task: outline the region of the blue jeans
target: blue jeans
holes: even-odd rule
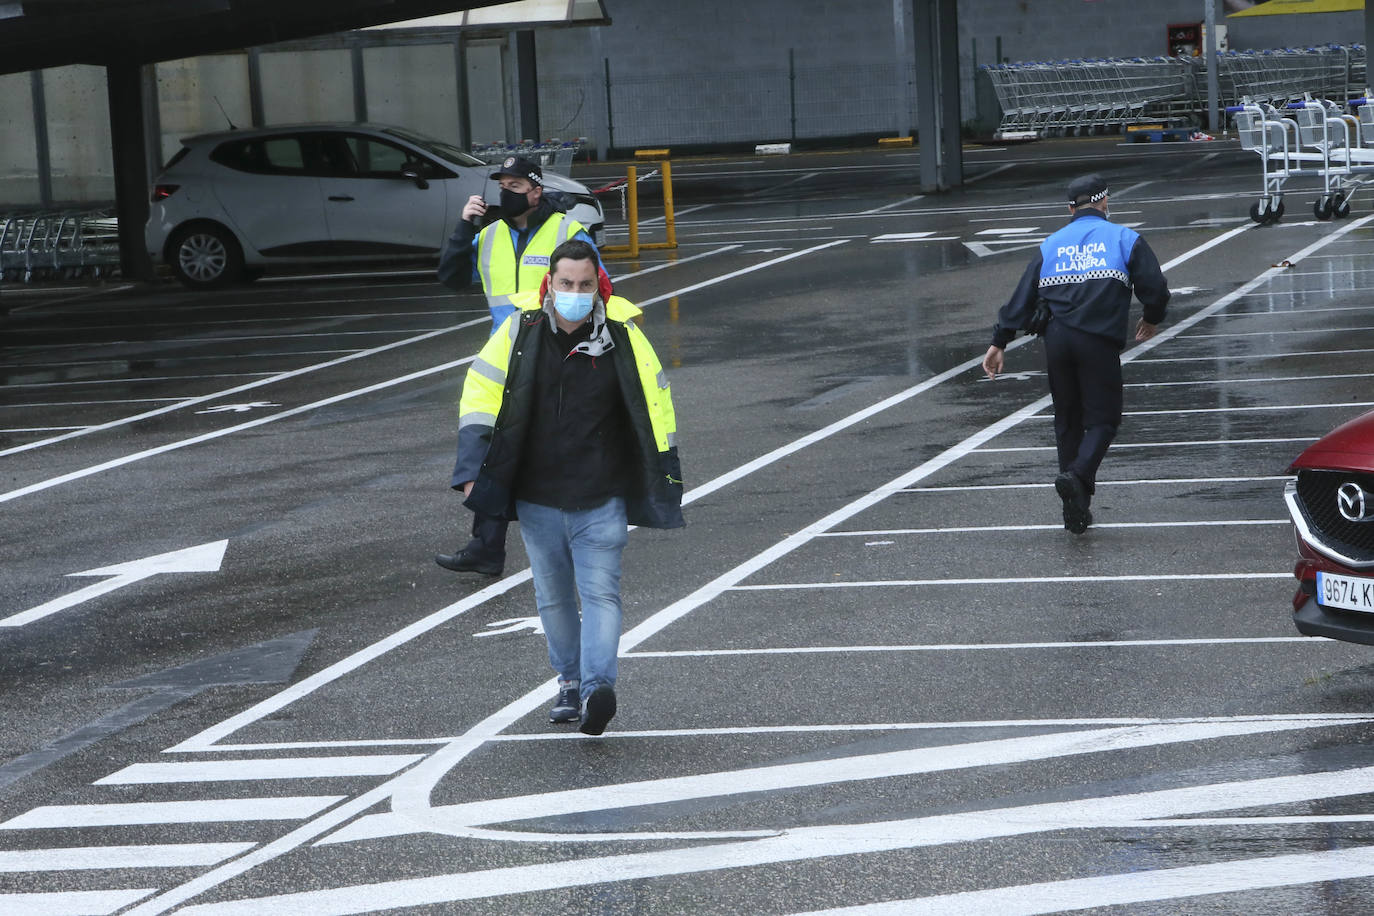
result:
[[[601,506],[590,510],[567,511],[523,501],[516,501],[520,532],[530,559],[538,611],[546,635],[550,662],[562,683],[579,682],[583,700],[599,685],[615,685],[621,622],[620,580],[622,555],[628,538],[625,504],[622,498],[612,498]]]

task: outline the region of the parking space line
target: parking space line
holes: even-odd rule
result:
[[[681,259],[665,261],[654,266],[637,271],[612,277],[613,283],[645,275],[705,258],[735,250],[742,246],[736,243],[717,248],[711,251],[705,252]]]
[[[1216,315],[1209,319],[1215,321],[1278,317],[1290,318],[1325,313],[1370,312],[1370,305],[1352,306],[1306,307],[1292,307],[1287,309],[1246,312],[1235,312]],[[1352,287],[1333,291],[1337,294],[1374,291],[1374,287]],[[1297,290],[1282,295],[1310,295],[1319,291],[1305,290]],[[1323,295],[1330,294],[1325,291],[1321,291]]]
[[[0,403],[0,410],[13,409],[19,409],[106,405],[144,403],[180,403],[184,398],[131,398],[87,401],[22,403],[8,404]]]
[[[1311,442],[1316,441],[1317,437],[1291,437],[1287,438],[1247,438],[1237,439],[1169,441],[1155,442],[1113,442],[1111,446],[1112,450],[1185,447],[1198,446],[1227,446],[1257,444],[1277,444]],[[974,453],[1003,453],[1056,451],[1056,445],[1040,446],[988,447],[977,449]]]
[[[18,434],[23,433],[56,432],[61,431],[80,430],[90,428],[81,426],[57,426],[55,427],[8,428],[0,429],[0,433]]]
[[[904,913],[926,916],[997,913],[1007,916],[1047,916],[1074,911],[1125,907],[1137,903],[1162,903],[1215,895],[1242,894],[1266,889],[1351,881],[1374,876],[1374,846],[1358,845],[1351,848],[1280,855],[1266,855],[1201,865],[1168,867],[889,901],[794,913],[790,916],[897,916]],[[1120,828],[1147,829],[1154,825],[1175,824],[1203,825],[1223,819],[1179,818],[1171,821],[1144,817],[1134,823],[1113,825]],[[1196,910],[1175,903],[1167,908],[1173,912],[1203,912],[1207,907]],[[1298,823],[1318,822],[1310,817],[1293,819]]]
[[[193,327],[244,324],[301,323],[320,321],[339,321],[373,319],[391,319],[405,317],[451,316],[455,311],[451,309],[434,309],[434,310],[403,312],[352,313],[321,315],[264,316],[252,318],[230,319],[209,319],[201,321],[134,322],[117,324],[38,327],[28,327],[8,329],[10,333],[19,334],[48,333],[65,333],[115,330],[132,327],[139,329]],[[473,314],[486,309],[472,309]]]
[[[859,212],[859,215],[866,215],[875,214],[923,199],[925,195],[918,194],[882,206]]]
[[[1257,336],[1276,337],[1318,333],[1341,333],[1374,331],[1374,326],[1344,327],[1323,326],[1315,328],[1290,328],[1267,331],[1245,332],[1212,333],[1181,335],[1179,339],[1188,340],[1213,339],[1220,338],[1231,339],[1241,337],[1253,337]]]
[[[1281,481],[1291,480],[1293,475],[1268,475],[1263,476],[1207,477],[1183,478],[1158,478],[1127,480],[1096,480],[1096,486],[1142,486],[1188,484],[1235,483]],[[907,487],[896,491],[909,493],[977,491],[991,490],[1038,489],[1053,489],[1054,483],[1024,483],[938,486],[934,487]]]
[[[146,338],[121,341],[122,344],[135,344],[154,343],[160,345],[177,344],[236,343],[247,341],[337,337],[394,335],[412,333],[414,329],[420,332],[444,333],[453,329],[449,327],[437,328],[405,329],[342,330],[255,335],[203,336],[176,338]],[[54,344],[25,344],[6,346],[10,350],[33,350],[54,349]],[[61,348],[84,347],[84,344],[69,344]]]
[[[1001,525],[938,527],[863,530],[847,530],[823,532],[817,536],[833,538],[888,536],[923,534],[981,533],[1027,531],[1062,530],[1063,525],[1051,524],[1028,524],[1024,525]],[[1202,520],[1192,521],[1120,522],[1094,523],[1094,529],[1173,528],[1242,526],[1257,525],[1287,525],[1293,523],[1287,518],[1277,519]]]
[[[72,431],[62,435],[0,450],[0,457],[54,444],[80,436],[124,426],[200,403],[204,403],[337,366],[352,361],[407,346],[489,321],[483,317],[368,349],[354,352],[334,359],[278,374],[145,412]],[[164,447],[159,450],[149,450],[99,465],[71,475],[51,479],[36,485],[0,494],[0,503],[21,495],[114,467],[170,449]],[[201,436],[184,442],[204,441]],[[444,364],[449,367],[459,363]],[[232,429],[246,428],[246,425]]]
[[[982,577],[812,582],[808,583],[772,583],[728,586],[724,591],[780,591],[855,588],[1048,584],[1131,582],[1157,582],[1274,579],[1293,579],[1292,571],[1280,572],[1131,574],[1086,576]]]
[[[1145,366],[1153,364],[1188,362],[1216,362],[1244,360],[1250,362],[1267,359],[1285,359],[1308,356],[1342,356],[1351,354],[1368,353],[1374,352],[1374,348],[1342,348],[1339,349],[1279,352],[1278,353],[1218,354],[1199,356],[1171,357],[1157,357],[1137,360],[1132,365]]]
[[[1207,385],[1223,385],[1261,383],[1318,381],[1374,377],[1374,373],[1340,373],[1299,376],[1261,377],[1251,377],[1159,382],[1138,382],[1126,383],[1124,387],[1133,388],[1192,387]]]
[[[1122,416],[1141,416],[1184,415],[1210,413],[1232,413],[1301,410],[1332,409],[1364,407],[1374,406],[1374,401],[1369,402],[1351,401],[1345,402],[1281,405],[1254,405],[1208,408],[1186,408],[1163,410],[1144,410],[1124,411]],[[1048,415],[1044,415],[1044,419],[1053,419]]]
[[[815,646],[645,651],[622,653],[621,658],[674,658],[869,653],[1021,651],[1098,648],[1132,648],[1301,643],[1328,645],[1339,645],[1329,640],[1317,640],[1302,635],[1279,637],[1232,637],[1042,642],[965,644]]]
[[[151,382],[182,381],[193,381],[205,379],[224,378],[257,377],[277,374],[276,372],[258,372],[224,373],[182,376],[146,377],[119,379],[102,378],[40,382],[9,382],[4,385],[7,390],[25,388],[44,388],[95,385],[107,386],[114,383],[123,384]]]
[[[1071,727],[1186,725],[1228,722],[1287,722],[1297,718],[1336,725],[1369,721],[1369,715],[1357,713],[1312,713],[1299,715],[1285,714],[1258,716],[1160,718],[1156,717],[1064,718],[867,723],[827,722],[807,725],[779,725],[735,726],[607,732],[603,740],[646,738],[740,736],[786,734],[810,734],[820,732],[862,732]],[[579,734],[556,732],[501,735],[492,738],[492,742],[519,742],[553,740],[579,740]]]
[[[223,362],[311,356],[359,354],[365,352],[358,348],[311,350],[293,350],[205,355],[182,355],[163,357],[156,360],[164,363]],[[109,366],[110,360],[47,362],[25,364],[24,369],[37,370],[100,366]],[[290,369],[266,372],[240,373],[225,373],[222,377],[274,376]],[[120,384],[140,380],[110,376],[106,376],[98,380],[101,384]],[[112,373],[126,371],[132,364],[127,360],[125,365],[109,367]],[[218,377],[210,374],[209,376],[192,376],[189,378]]]
[[[833,722],[805,725],[728,726],[607,732],[602,739],[608,741],[630,738],[655,738],[787,734],[804,734],[820,732],[854,732],[995,729],[1036,727],[1125,726],[1244,721],[1290,721],[1296,716],[1288,714],[1227,717],[1161,717],[1063,718],[866,723]],[[453,738],[432,738],[414,739],[397,738],[393,739],[353,739],[289,742],[271,742],[216,745],[216,750],[227,752],[253,752],[368,747],[413,747],[448,743]],[[498,734],[488,740],[494,743],[570,740],[583,741],[580,733],[550,732]],[[1317,721],[1328,721],[1335,725],[1369,720],[1369,715],[1358,713],[1304,713],[1301,718]],[[654,652],[630,652],[622,657],[654,657]],[[1331,641],[1306,638],[1309,643],[1332,645]],[[1299,639],[1303,637],[1276,637],[1281,640]]]

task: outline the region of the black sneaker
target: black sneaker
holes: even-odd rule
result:
[[[579,719],[581,711],[581,703],[579,693],[579,687],[574,686],[560,688],[558,698],[549,711],[550,723],[565,723],[574,721]]]
[[[1090,497],[1086,487],[1076,474],[1066,471],[1059,474],[1055,480],[1055,488],[1063,503],[1063,513],[1064,527],[1072,533],[1083,534],[1092,522],[1092,516],[1089,510]]]
[[[495,561],[484,559],[465,548],[454,555],[435,555],[435,562],[442,567],[457,572],[472,572],[491,577],[501,576],[504,566],[504,561]]]
[[[601,735],[616,712],[616,697],[613,687],[604,684],[595,688],[588,697],[580,720],[579,731],[588,735]]]

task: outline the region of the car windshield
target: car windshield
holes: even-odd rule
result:
[[[457,147],[425,135],[398,128],[385,128],[382,132],[402,139],[430,153],[446,160],[460,165],[482,167],[486,165],[483,161],[463,151]]]

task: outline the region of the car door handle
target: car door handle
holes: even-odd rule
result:
[[[354,200],[354,197],[345,195],[332,195],[327,198],[331,201],[349,202]]]

